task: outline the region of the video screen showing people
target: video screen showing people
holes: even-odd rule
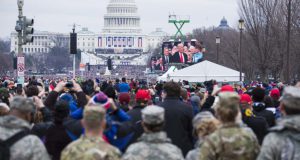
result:
[[[201,62],[203,59],[203,49],[201,46],[201,44],[196,41],[192,41],[188,42],[164,42],[162,46],[162,53],[160,57],[152,57],[151,62],[151,66],[152,70],[154,70],[167,71],[169,67],[173,65],[182,68],[180,67],[185,67]]]

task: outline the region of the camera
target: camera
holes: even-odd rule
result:
[[[74,86],[72,82],[67,82],[65,86],[67,88],[73,88],[73,86]]]

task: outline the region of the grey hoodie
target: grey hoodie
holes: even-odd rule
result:
[[[261,151],[257,159],[260,160],[299,160],[300,158],[300,115],[295,115],[297,116],[290,116],[284,117],[280,122],[279,120],[278,125],[270,129],[271,133],[268,134],[265,138],[262,146]]]
[[[12,145],[10,149],[10,160],[48,160],[50,159],[48,154],[41,140],[37,137],[33,135],[27,135]],[[24,120],[21,119],[14,116],[9,115],[7,116],[0,117],[0,139],[2,140],[6,140],[20,131],[25,128],[30,129],[30,124]]]

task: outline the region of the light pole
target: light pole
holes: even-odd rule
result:
[[[33,28],[34,20],[26,17],[27,16],[23,16],[23,12],[24,0],[17,0],[18,10],[19,14],[18,15],[18,20],[16,23],[15,29],[18,33],[18,43],[17,62],[17,79],[18,83],[23,85],[24,84],[25,66],[25,58],[22,52],[22,45],[26,45],[28,43],[33,42],[33,36],[34,30]]]
[[[217,52],[217,62],[219,65],[219,47],[221,39],[218,35],[216,38]]]
[[[20,70],[19,71],[19,67],[18,65],[22,62],[20,62],[22,58],[21,59],[22,53],[22,30],[23,26],[22,25],[23,17],[23,13],[22,9],[24,4],[24,0],[19,0],[17,1],[18,7],[18,13],[19,11],[18,18],[18,22],[15,28],[18,33],[18,44],[17,61],[17,82],[23,84],[24,84],[24,75],[23,75],[19,72]]]
[[[244,28],[244,21],[245,20],[241,19],[240,18],[239,23],[240,36],[240,40],[239,53],[240,51],[239,55],[239,59],[240,57],[239,62],[240,77],[240,82],[244,81],[243,80],[242,75],[242,36]]]

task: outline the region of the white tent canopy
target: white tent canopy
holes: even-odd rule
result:
[[[169,73],[167,76],[167,80],[180,81],[186,80],[190,82],[202,82],[207,81],[213,79],[219,82],[225,82],[223,81],[231,82],[235,82],[239,81],[240,72],[234,70],[212,62],[206,60],[202,62],[188,67],[177,71],[173,73]],[[242,78],[244,78],[244,74],[242,74]]]

